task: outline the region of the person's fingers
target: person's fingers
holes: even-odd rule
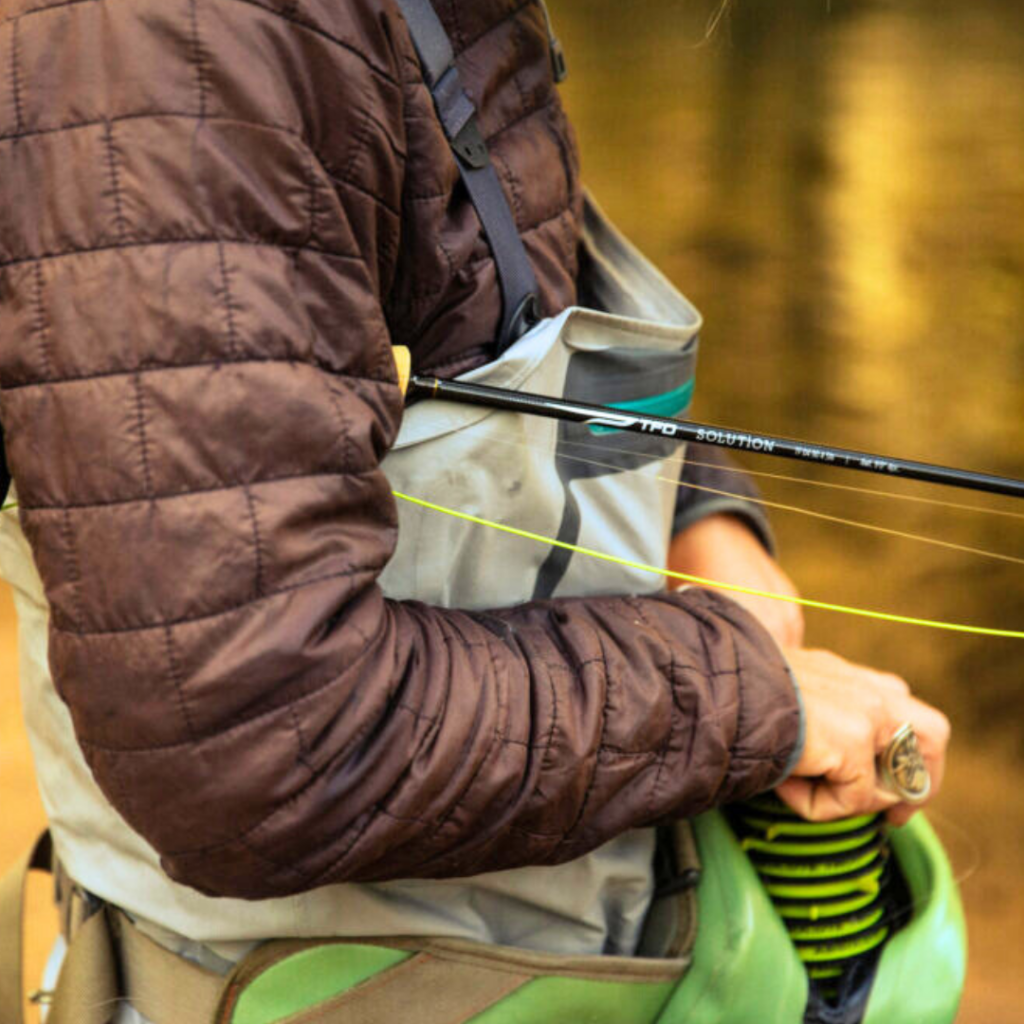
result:
[[[814,822],[827,821],[886,811],[899,805],[899,798],[878,786],[873,778],[868,777],[851,782],[835,784],[823,779],[790,778],[777,787],[776,792],[780,799],[805,820]]]
[[[909,684],[901,677],[893,673],[864,669],[871,681],[884,690],[896,695],[909,696],[911,692]]]
[[[947,718],[940,712],[912,695],[906,682],[898,676],[856,665],[828,651],[797,649],[786,652],[803,696],[806,726],[804,750],[791,778],[784,783],[778,793],[794,809],[812,822],[885,810],[893,823],[904,823],[920,807],[888,789],[879,774],[880,760],[902,726],[913,725],[933,795],[941,785],[950,730]]]

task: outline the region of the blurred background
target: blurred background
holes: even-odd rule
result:
[[[719,3],[702,0],[548,0],[571,67],[563,94],[580,139],[586,180],[608,213],[705,314],[695,418],[713,422],[1024,478],[1024,8],[1014,0],[779,0],[736,0],[708,40],[705,30]],[[901,674],[952,717],[955,730],[949,775],[932,817],[961,875],[971,935],[971,962],[961,1024],[1018,1024],[1024,1017],[1024,642],[957,635],[810,611],[808,642]],[[749,456],[748,468],[799,479],[759,479],[767,500],[944,541],[947,547],[841,525],[788,510],[772,513],[784,563],[807,596],[923,617],[1017,629],[1024,627],[1024,562],[1024,504]],[[6,592],[0,598],[0,870],[14,859],[43,822],[18,709],[13,612]],[[32,971],[49,939],[45,883],[33,887]],[[858,488],[969,505],[967,509],[893,498]],[[858,490],[831,490],[804,481],[834,482]],[[999,558],[958,550],[958,545],[1010,557]]]
[[[1024,478],[1024,5],[1011,0],[734,0],[709,40],[704,37],[718,0],[552,0],[550,7],[570,63],[564,96],[581,144],[585,180],[608,213],[705,314],[694,417],[701,420]],[[1024,1016],[1024,642],[957,635],[810,611],[808,642],[899,673],[952,717],[955,736],[946,786],[931,816],[963,879],[971,942],[968,990],[958,1020],[964,1024],[1018,1024]],[[772,512],[783,561],[806,596],[929,618],[1015,629],[1024,628],[1024,564],[853,528],[793,512]],[[958,503],[1012,515],[954,508],[760,477],[767,500],[1024,559],[1024,503],[747,455],[752,470]]]

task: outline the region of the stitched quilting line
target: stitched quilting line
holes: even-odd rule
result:
[[[33,325],[33,333],[38,336],[40,353],[44,375],[49,376],[55,374],[50,346],[49,328],[43,303],[44,281],[41,262],[33,262],[35,285],[34,295],[35,321]]]
[[[330,42],[357,59],[389,85],[399,87],[400,83],[393,74],[370,59],[359,47],[335,35],[313,22],[302,17],[298,13],[290,14],[283,10],[275,10],[256,0],[232,0],[234,2],[254,7],[273,17],[283,20]]]
[[[343,407],[326,374],[320,373],[317,378],[326,395],[328,403],[332,410],[338,428],[332,444],[332,448],[341,443],[341,459],[345,466],[358,464],[358,460],[353,458],[354,446],[351,436],[351,426]],[[359,378],[350,377],[353,388]]]
[[[340,864],[349,856],[377,818],[377,814],[381,809],[376,804],[364,812],[353,826],[348,829],[353,833],[337,858],[332,861],[322,870],[314,875],[307,876],[311,888],[315,888],[318,882],[328,877],[335,872]]]
[[[349,143],[351,147],[342,172],[342,177],[346,179],[353,177],[353,169],[357,160],[363,153],[370,130],[371,123],[372,91],[369,81],[363,83],[360,95],[361,109],[358,124]]]
[[[298,762],[304,766],[310,774],[311,778],[315,773],[315,770],[309,759],[309,749],[303,732],[298,714],[293,704],[289,703],[288,709],[292,726],[299,749]]]
[[[285,883],[286,890],[290,895],[293,888],[304,883],[306,876],[296,867],[278,863],[270,858],[243,839],[240,843],[241,847],[255,859],[262,863],[265,867],[274,870],[286,878],[290,878],[295,881],[291,884]]]
[[[282,364],[311,370],[323,375],[393,387],[398,387],[394,381],[382,378],[372,378],[347,373],[309,360],[290,357],[266,356],[259,357],[247,355],[234,360],[214,358],[181,363],[116,369],[35,381],[5,381],[3,387],[4,392],[79,383],[121,376],[127,377],[138,374],[151,374],[176,371],[184,371],[214,367],[271,364]]]
[[[496,754],[500,753],[506,745],[507,734],[503,734],[497,724],[491,732],[490,739],[475,768],[460,791],[454,797],[452,803],[436,822],[435,826],[438,831],[444,829],[458,811],[462,809],[475,786],[481,774]],[[449,660],[451,657],[450,650],[452,642],[457,639],[464,642],[465,638],[454,622],[452,625],[456,636],[445,636],[445,643],[449,650]],[[482,645],[486,647],[489,660],[492,656],[488,645]],[[379,806],[383,809],[385,801],[381,801]],[[495,675],[495,689],[499,685]]]
[[[304,784],[290,796],[279,804],[262,819],[235,837],[199,848],[170,853],[165,856],[176,858],[189,858],[231,848],[240,844],[248,848],[248,842],[254,835],[268,826],[275,817],[289,812],[294,805],[305,799],[308,792],[316,785],[325,781],[322,771]],[[365,811],[353,824],[357,832],[346,845],[344,851],[324,869],[314,876],[303,873],[304,878],[312,877],[315,882],[329,877],[352,851],[371,824],[375,812],[400,820],[379,802]],[[534,832],[516,825],[506,825],[507,830],[542,840],[549,844],[554,842],[558,848],[570,848],[588,844],[591,840],[586,836],[576,839]],[[137,751],[116,751],[116,753],[135,753],[143,755],[153,752],[148,749]],[[415,711],[407,706],[398,704],[399,709],[415,715]],[[657,756],[654,751],[646,755],[636,755],[652,759]],[[421,819],[411,819],[424,824],[433,824]],[[316,694],[303,695],[301,700]],[[238,725],[225,732],[234,732]]]
[[[461,23],[459,11],[456,0],[447,0],[447,6],[449,19],[453,27],[450,41],[454,52],[462,51],[465,47],[465,37]]]
[[[673,741],[673,730],[670,725],[667,731],[665,740],[658,751],[657,769],[649,790],[647,804],[649,816],[653,817],[656,811],[657,793],[662,773],[667,762],[667,757]],[[665,682],[669,699],[670,706],[674,706],[674,695],[673,690],[675,675],[675,663],[672,649],[669,645],[669,665],[657,667],[658,674]],[[642,603],[634,597],[626,597],[623,602],[630,608],[645,627],[653,633],[660,633],[652,624],[644,612]]]
[[[457,57],[467,52],[492,33],[499,30],[510,21],[516,18],[528,7],[534,4],[537,0],[521,0],[496,22],[486,28],[473,38],[465,41],[463,46],[457,50]]]
[[[12,23],[11,39],[10,75],[16,126],[19,131],[23,130],[24,122],[20,86],[20,52],[19,23]]]
[[[730,750],[736,749],[740,744],[740,738],[744,736],[745,730],[745,716],[744,693],[745,688],[742,676],[743,669],[736,637],[737,632],[733,629],[730,634],[736,677],[736,729],[734,742],[730,744]]]
[[[379,129],[380,135],[398,161],[403,162],[407,161],[408,157],[408,153],[403,147],[399,146],[390,126],[382,122],[377,116],[373,109],[372,104],[367,104],[367,115],[370,121]]]
[[[512,170],[508,161],[497,152],[492,152],[491,161],[499,175],[499,178],[504,180],[511,200],[510,204],[513,217],[513,222],[517,225],[523,221],[523,208],[520,185],[518,179]]]
[[[196,744],[228,738],[277,714],[286,713],[291,707],[313,701],[339,681],[340,675],[338,666],[329,666],[325,671],[306,681],[304,689],[298,693],[289,692],[287,700],[264,709],[233,719],[230,726],[206,733],[198,731],[188,739],[162,743],[151,743],[138,747],[115,747],[101,744],[80,736],[81,745],[102,754],[125,755],[134,758],[141,758],[168,754]],[[358,745],[373,725],[371,721],[364,724],[349,740],[349,745]],[[368,653],[362,650],[348,667],[349,671],[356,672]],[[413,708],[399,703],[395,708],[414,714]]]
[[[65,509],[59,527],[65,551],[64,562],[66,572],[71,585],[72,598],[71,602],[73,614],[76,622],[80,624],[84,622],[84,609],[82,604],[81,583],[82,577],[79,558],[70,514]]]
[[[375,464],[357,469],[337,469],[291,473],[250,481],[238,480],[216,485],[192,488],[186,491],[157,493],[150,496],[145,495],[118,499],[105,499],[100,501],[45,505],[29,505],[18,498],[21,510],[30,514],[62,513],[70,510],[84,510],[191,499],[196,496],[212,494],[238,489],[246,485],[257,488],[283,483],[291,483],[297,480],[345,477],[365,477],[375,475],[379,472],[379,465]]]
[[[384,198],[353,178],[345,178],[340,171],[333,170],[325,164],[323,157],[318,155],[320,164],[328,178],[335,184],[343,187],[350,188],[364,196],[373,200],[383,209],[397,219],[401,219],[401,212]]]
[[[232,360],[238,359],[238,341],[234,317],[234,309],[223,243],[218,239],[216,244],[217,254],[222,286],[221,291],[221,298],[225,313],[225,318],[228,335],[228,350]]]
[[[190,62],[194,65],[197,84],[197,108],[199,121],[205,120],[206,112],[206,89],[204,59],[198,24],[198,0],[190,0],[189,7],[189,12],[191,35],[191,51]]]
[[[187,742],[194,742],[196,738],[193,721],[189,712],[184,690],[183,677],[174,641],[173,630],[169,625],[164,628],[164,644],[168,665],[168,674],[172,684],[188,738]]]
[[[83,255],[135,248],[180,245],[212,244],[220,241],[233,245],[248,246],[265,249],[276,249],[286,252],[310,252],[330,258],[361,263],[365,261],[361,254],[340,252],[310,246],[305,244],[211,235],[204,236],[123,240],[118,242],[76,248],[58,252],[37,254],[0,262],[0,268],[22,265],[37,260],[55,260]]]
[[[307,209],[308,225],[305,244],[311,246],[316,244],[317,193],[318,189],[316,170],[317,160],[322,169],[326,172],[326,165],[307,146],[304,170],[308,179],[308,196]]]
[[[551,724],[541,750],[543,755],[542,764],[548,760],[554,741],[558,719],[559,708],[556,673],[552,672],[550,666],[545,665],[552,701]]]
[[[113,140],[113,129],[110,121],[104,121],[104,144],[107,156],[108,169],[111,181],[114,210],[115,231],[119,242],[126,237],[127,225],[124,215]]]
[[[26,129],[14,133],[0,134],[0,143],[11,142],[43,136],[125,123],[140,120],[154,120],[161,119],[197,121],[196,111],[183,112],[159,109],[150,111],[141,111],[97,118],[66,122],[49,127]],[[205,124],[239,125],[283,134],[302,142],[306,150],[313,151],[309,141],[301,131],[287,125],[232,116],[207,114]],[[100,2],[100,0],[87,0],[87,2]]]
[[[144,399],[140,372],[136,372],[131,375],[133,384],[137,434],[141,460],[146,497],[151,497],[154,492],[153,483],[149,459],[148,444],[146,432]]]
[[[398,85],[396,78],[387,70],[374,62],[354,44],[334,35],[312,22],[301,17],[297,13],[291,14],[284,9],[275,10],[256,0],[234,0],[256,8],[268,15],[286,21],[312,33],[336,46],[361,62],[371,71],[391,85]],[[17,14],[4,18],[3,23],[17,23],[29,17],[68,7],[89,3],[113,3],[115,0],[60,0],[60,2],[42,5],[21,11]]]
[[[593,764],[578,811],[569,827],[565,829],[563,836],[567,837],[577,830],[584,817],[596,785],[601,759],[601,747],[604,742],[610,710],[611,690],[610,676],[605,645],[599,630],[593,629],[601,653],[602,675],[604,686],[604,694],[601,717],[601,724],[598,740],[598,748],[593,759]]]
[[[66,635],[84,638],[123,635],[156,631],[168,626],[184,625],[210,621],[236,613],[255,604],[272,600],[292,593],[300,589],[340,579],[363,576],[376,577],[384,567],[383,563],[370,566],[356,566],[289,584],[264,593],[257,599],[247,599],[216,611],[180,617],[176,619],[145,624],[106,629],[83,630],[68,629],[55,622],[51,624],[53,630]]]
[[[497,706],[497,717],[494,730],[495,734],[506,742],[510,742],[511,714],[510,686],[507,675],[499,670],[498,662],[495,657],[493,642],[487,642],[483,645],[490,667],[491,675],[494,680],[495,701]]]
[[[733,628],[732,632],[734,647],[736,643],[736,633],[745,628],[745,624],[730,614],[731,609],[723,609],[719,613]],[[740,695],[738,699],[742,702],[742,676],[740,668],[740,658],[738,649],[735,656],[737,663],[737,683]],[[733,757],[740,757],[748,759],[759,759],[759,755],[750,754],[739,751],[733,753]],[[789,678],[791,674],[787,665],[780,655],[780,666]],[[780,765],[785,765],[788,759],[788,755],[779,761]],[[741,730],[737,729],[738,735]],[[743,706],[741,702],[741,711]]]
[[[261,239],[210,237],[203,236],[190,239],[149,239],[131,243],[137,245],[185,244],[190,241],[275,246],[285,251],[314,251],[336,258],[364,261],[361,253],[342,253],[317,245],[315,228],[317,180],[315,168],[319,167],[325,177],[333,183],[349,187],[368,197],[397,218],[401,215],[384,197],[377,194],[350,175],[349,168],[341,171],[329,167],[324,157],[314,149],[303,133],[288,126],[242,118],[210,116],[203,111],[206,123],[238,124],[282,134],[301,142],[309,176],[309,211],[310,223],[306,238],[302,243],[267,242]],[[127,224],[123,215],[120,190],[112,141],[112,126],[117,123],[159,118],[197,120],[194,112],[151,111],[69,123],[53,127],[0,136],[0,143],[38,136],[103,126],[115,201],[115,222],[120,236],[117,244],[80,247],[65,251],[21,258],[0,263],[0,269],[35,259],[48,259],[128,247],[123,238]],[[350,165],[359,151],[357,146],[348,159]]]
[[[535,105],[519,111],[512,115],[487,135],[486,140],[489,147],[510,130],[520,124],[537,115],[544,114],[558,103],[558,97],[555,91],[550,89],[544,96],[542,100]]]
[[[58,2],[43,4],[30,8],[25,9],[14,15],[8,16],[3,19],[5,23],[12,23],[16,24],[29,16],[44,13],[82,4],[99,2],[99,0],[58,0]]]
[[[525,58],[526,54],[526,36],[524,26],[517,20],[512,29],[512,39],[515,56],[515,64],[512,71],[511,78],[513,84],[519,97],[521,109],[525,109],[529,104],[525,91],[519,78],[519,74],[526,66]]]
[[[730,675],[736,678],[736,686],[741,685],[741,681],[735,676],[735,671],[722,671],[715,669],[715,663],[710,650],[704,628],[698,628],[698,633],[708,666],[707,676],[710,683],[720,675]],[[714,806],[720,803],[720,794],[728,782],[731,774],[730,769],[734,760],[731,744],[723,742],[728,758],[717,784],[713,792],[711,802]],[[713,717],[715,730],[719,736],[723,737],[723,724],[715,686],[711,685],[709,689],[711,712],[707,717]],[[695,607],[691,607],[690,611],[701,627],[707,627],[713,624],[705,613]]]
[[[396,821],[411,822],[429,826],[436,832],[440,832],[449,817],[462,803],[463,795],[458,796],[453,807],[440,820],[430,820],[416,815],[399,815],[387,806],[407,781],[405,773],[399,773],[387,791],[368,809],[367,813],[381,814]],[[420,746],[430,746],[443,716],[439,713],[435,718],[425,718],[407,705],[397,705],[412,714],[417,726],[422,719],[428,721],[428,730],[419,740]],[[319,873],[316,877],[320,879],[328,877],[356,846],[356,842],[346,851]],[[463,793],[470,789],[491,755],[489,748]],[[362,830],[356,841],[363,835]]]
[[[317,785],[327,783],[327,771],[321,771],[300,786],[288,797],[281,801],[261,819],[230,839],[190,849],[183,849],[171,852],[165,852],[164,856],[176,858],[192,857],[212,853],[229,848],[239,843],[245,843],[269,826],[274,818],[290,812],[295,805],[306,798],[307,794]],[[358,832],[346,848],[343,854],[326,869],[327,874],[345,857],[361,836],[372,820],[375,812],[384,809],[375,803],[360,815],[352,825]],[[148,754],[148,749],[137,751],[111,751],[111,753]],[[360,823],[367,819],[364,827],[360,828]],[[400,705],[399,710],[407,710]],[[372,720],[367,726],[373,726]],[[361,733],[365,735],[365,728]]]
[[[649,816],[653,819],[657,813],[659,785],[667,763],[668,754],[673,745],[674,731],[670,725],[666,735],[666,739],[660,750],[655,775],[649,790],[648,811]],[[670,647],[670,661],[666,671],[662,673],[666,680],[670,693],[670,703],[672,703],[671,692],[674,686],[675,674],[674,658]]]
[[[257,599],[261,596],[263,588],[263,565],[264,559],[261,538],[252,491],[248,485],[243,485],[242,489],[245,499],[252,532],[252,541],[254,553],[254,598]]]

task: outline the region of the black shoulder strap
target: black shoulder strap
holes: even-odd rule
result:
[[[483,227],[494,257],[502,293],[503,315],[497,346],[499,356],[539,318],[538,286],[524,246],[479,128],[475,107],[462,87],[451,44],[430,0],[397,0],[408,26],[422,66],[425,81],[431,92],[439,118],[453,151],[463,180]]]

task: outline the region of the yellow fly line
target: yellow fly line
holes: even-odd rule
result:
[[[857,616],[892,623],[911,625],[982,636],[1018,639],[1024,639],[1024,631],[1000,629],[926,619],[774,593],[708,579],[634,561],[566,542],[450,508],[393,490],[396,498],[429,510],[535,542],[564,549],[578,554],[688,583],[787,602],[805,607]]]

